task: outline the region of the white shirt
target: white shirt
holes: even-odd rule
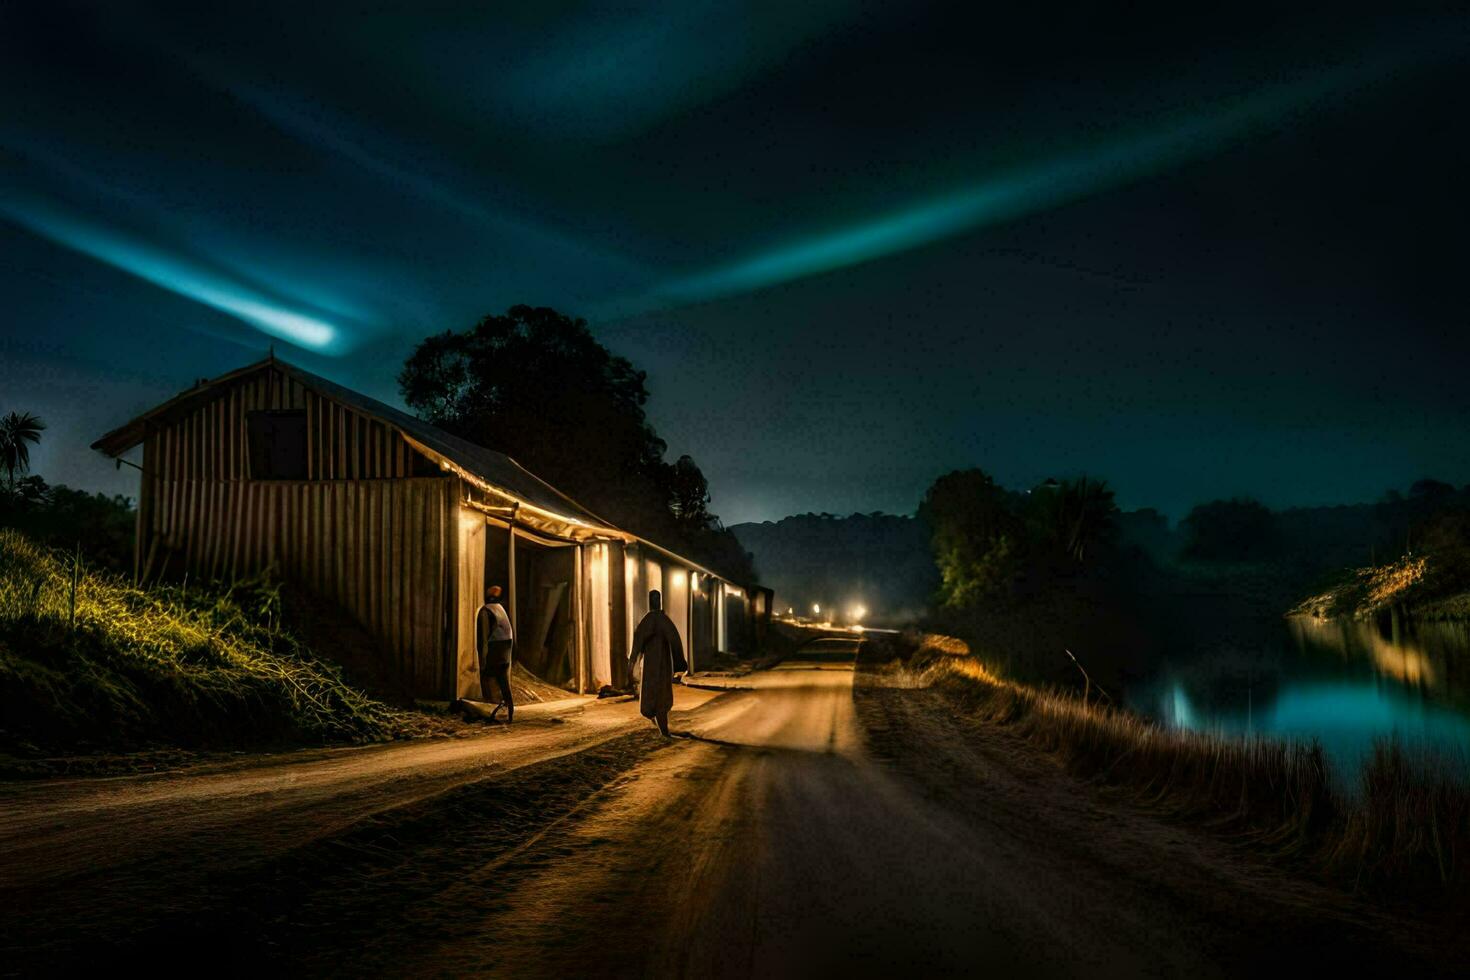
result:
[[[508,616],[502,604],[498,602],[490,602],[483,607],[495,621],[487,638],[491,642],[509,640],[513,639],[513,628]]]

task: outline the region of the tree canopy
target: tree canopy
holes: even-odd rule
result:
[[[751,558],[708,510],[708,483],[694,460],[686,455],[671,463],[664,458],[667,447],[646,418],[646,373],[599,344],[582,321],[548,308],[517,305],[501,315],[487,315],[468,330],[431,335],[416,347],[399,375],[400,390],[409,407],[430,422],[478,444],[506,453],[600,516],[669,547],[676,547],[740,582],[754,579]]]
[[[1117,507],[1105,483],[1084,477],[1073,481],[1050,481],[1026,494],[1001,489],[990,476],[977,468],[943,475],[928,489],[917,514],[930,530],[932,547],[941,578],[939,603],[950,608],[968,606],[985,599],[1004,597],[1026,587],[1039,588],[1059,577],[1072,575],[1095,562],[1098,546],[1111,543],[1116,525]]]
[[[1262,561],[1277,555],[1281,546],[1281,532],[1276,515],[1260,502],[1244,498],[1228,499],[1196,505],[1182,521],[1181,528],[1185,533],[1184,557],[1204,561]]]

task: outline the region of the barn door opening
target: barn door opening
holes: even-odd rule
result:
[[[514,541],[514,573],[516,585],[515,622],[520,664],[547,683],[563,687],[576,686],[576,620],[573,602],[573,583],[576,570],[576,547],[547,544],[519,533]]]
[[[512,608],[510,573],[512,559],[511,552],[511,542],[512,534],[511,529],[488,523],[486,530],[483,579],[486,589],[497,584],[502,590],[502,604],[509,613]]]

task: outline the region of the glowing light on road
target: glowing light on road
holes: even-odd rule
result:
[[[851,611],[851,618],[855,621],[860,621],[866,616],[867,610],[864,605],[859,604],[854,606]]]
[[[812,607],[813,614],[819,615],[821,611],[821,607],[819,603],[814,603]]]

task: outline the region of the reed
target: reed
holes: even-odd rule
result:
[[[1416,898],[1428,895],[1465,904],[1470,883],[1470,786],[1458,761],[1413,753],[1395,742],[1380,743],[1361,771],[1357,792],[1344,791],[1319,745],[1309,742],[1231,737],[1167,728],[1127,711],[1021,685],[996,676],[972,656],[948,655],[913,664],[917,682],[943,692],[973,718],[1006,727],[1055,757],[1071,771],[1099,783],[1123,789],[1148,804],[1279,857],[1297,861],[1335,879],[1380,893]]]

